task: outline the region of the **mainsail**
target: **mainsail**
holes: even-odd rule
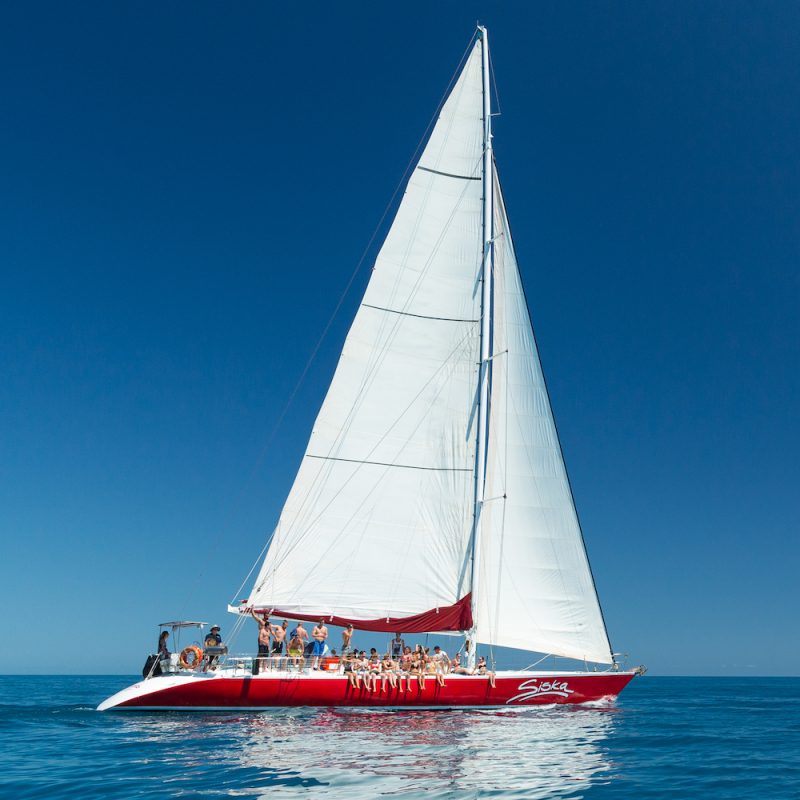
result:
[[[477,41],[441,113],[405,193],[347,337],[340,360],[249,601],[256,606],[280,609],[288,614],[327,615],[359,621],[401,618],[450,609],[447,622],[433,628],[463,628],[462,606],[453,609],[469,592],[468,554],[472,517],[475,447],[474,416],[480,321],[481,219],[483,133],[481,44]]]
[[[484,115],[488,83],[485,35],[476,39],[409,182],[344,345],[343,352],[247,604],[299,617],[320,617],[370,630],[471,631],[478,641],[606,663],[612,659],[550,409],[499,185],[484,161],[490,126]],[[490,314],[492,348],[490,401],[483,405],[479,391],[482,317]],[[492,301],[486,309],[481,299],[485,240],[494,257]],[[493,220],[484,227],[483,183],[493,192]],[[488,436],[477,449],[479,406],[488,417]],[[478,452],[486,452],[485,481],[477,494],[474,487],[485,466],[477,464]]]

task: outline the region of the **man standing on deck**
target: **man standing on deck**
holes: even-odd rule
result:
[[[328,630],[325,624],[324,619],[320,619],[319,624],[314,627],[312,631],[312,637],[315,641],[312,653],[312,670],[319,670],[320,659],[324,653],[326,645],[326,640],[328,636]]]
[[[284,620],[280,626],[275,625],[271,626],[271,630],[273,638],[271,653],[273,657],[278,657],[282,655],[284,643],[286,637],[288,625],[288,621]],[[277,659],[278,668],[280,668],[281,662],[281,658]]]
[[[396,661],[403,654],[405,646],[404,640],[400,631],[397,631],[395,637],[391,642],[391,652],[392,656]]]
[[[269,612],[263,611],[263,618],[259,618],[253,608],[249,608],[250,614],[259,625],[258,642],[258,654],[256,659],[253,663],[253,675],[258,675],[261,669],[265,664],[264,659],[268,658],[270,654],[270,637],[272,630],[269,619]]]
[[[342,652],[344,656],[349,653],[351,646],[351,641],[353,633],[353,626],[351,622],[343,629],[342,634]]]

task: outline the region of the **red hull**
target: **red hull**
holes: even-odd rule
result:
[[[414,679],[411,691],[387,688],[385,692],[351,688],[344,676],[300,675],[245,677],[210,676],[206,677],[156,678],[132,686],[100,705],[100,709],[179,710],[249,709],[254,710],[281,707],[448,708],[471,707],[494,707],[584,703],[616,697],[633,677],[633,672],[568,674],[524,673],[498,674],[494,689],[486,677],[447,676],[445,686],[438,686],[434,677],[427,678],[422,691]]]

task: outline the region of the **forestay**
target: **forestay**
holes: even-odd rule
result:
[[[346,341],[343,352],[248,603],[299,615],[331,615],[356,621],[404,617],[451,607],[469,594],[468,549],[472,521],[475,444],[474,418],[480,324],[482,104],[481,41],[477,41],[442,111],[407,188]],[[457,629],[470,621],[463,618],[431,627]]]

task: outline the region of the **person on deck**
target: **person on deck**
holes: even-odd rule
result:
[[[299,638],[301,641],[304,648],[309,639],[308,633],[304,626],[302,621],[299,621],[294,629],[289,634],[290,638]]]
[[[403,653],[400,659],[400,674],[401,678],[400,683],[402,688],[402,682],[404,676],[407,680],[407,689],[410,693],[412,684],[411,667],[413,659],[413,655],[409,646],[405,646]]]
[[[444,651],[438,645],[434,647],[434,654],[432,658],[437,681],[440,686],[445,686],[444,675],[451,670],[451,662],[446,652]]]
[[[283,649],[286,638],[288,626],[288,621],[284,620],[280,626],[276,625],[271,625],[271,631],[273,639],[271,650],[272,656],[279,656],[283,654]]]
[[[270,654],[270,638],[272,631],[268,612],[264,610],[262,618],[258,617],[254,609],[250,608],[250,613],[253,618],[258,624],[259,628],[258,637],[258,652],[256,660],[253,663],[253,675],[258,675],[261,670],[266,666],[266,660]]]
[[[401,635],[401,632],[397,631],[395,637],[391,642],[391,654],[393,659],[399,659],[403,652],[404,652],[405,644],[404,640]]]
[[[370,691],[376,691],[377,689],[378,679],[381,673],[381,660],[376,648],[371,648],[368,660],[368,668],[367,677],[365,682],[366,688]]]
[[[319,624],[314,627],[312,631],[312,637],[314,640],[314,647],[312,653],[312,670],[319,670],[320,659],[324,654],[328,632],[324,619],[320,619]]]
[[[210,630],[209,634],[204,638],[204,647],[206,648],[222,646],[222,638],[220,634],[220,626],[216,625],[213,625]],[[207,662],[203,669],[204,672],[214,668],[219,659],[217,655],[208,656]]]
[[[467,675],[471,674],[469,670],[461,664],[461,655],[459,651],[454,657],[451,663],[451,670],[454,674]]]
[[[425,686],[425,667],[421,647],[418,646],[419,649],[412,653],[409,671],[409,676],[417,677],[418,683],[418,688],[420,692],[424,690]],[[410,690],[410,677],[409,679],[409,692]]]
[[[349,653],[351,646],[351,640],[354,632],[352,623],[349,623],[342,631],[342,655]]]
[[[354,668],[357,669],[357,674],[359,681],[363,677],[365,689],[369,690],[370,683],[369,672],[369,661],[367,657],[366,652],[362,650],[358,655],[358,659],[354,662]]]
[[[394,663],[391,658],[389,652],[385,653],[381,662],[381,693],[385,693],[386,689],[387,681],[391,689],[396,688],[397,683],[396,674],[394,668]]]
[[[300,623],[290,634],[290,639],[287,652],[288,656],[292,658],[292,663],[295,668],[299,670],[304,651],[304,640],[301,633],[307,638],[307,633],[302,627]]]
[[[169,636],[169,632],[165,630],[160,633],[158,643],[158,647],[157,651],[159,659],[169,659],[170,655],[170,652],[167,645],[167,640]]]
[[[359,658],[357,653],[354,652],[343,656],[343,670],[348,679],[349,684],[352,689],[360,689],[360,677],[358,672],[359,666]]]
[[[473,674],[484,676],[488,676],[490,685],[492,688],[496,688],[495,677],[495,673],[489,670],[487,666],[485,657],[481,656],[479,659]]]
[[[404,674],[402,671],[399,659],[394,659],[390,658],[390,669],[394,677],[394,688],[399,688],[400,693],[404,692],[403,682]]]

